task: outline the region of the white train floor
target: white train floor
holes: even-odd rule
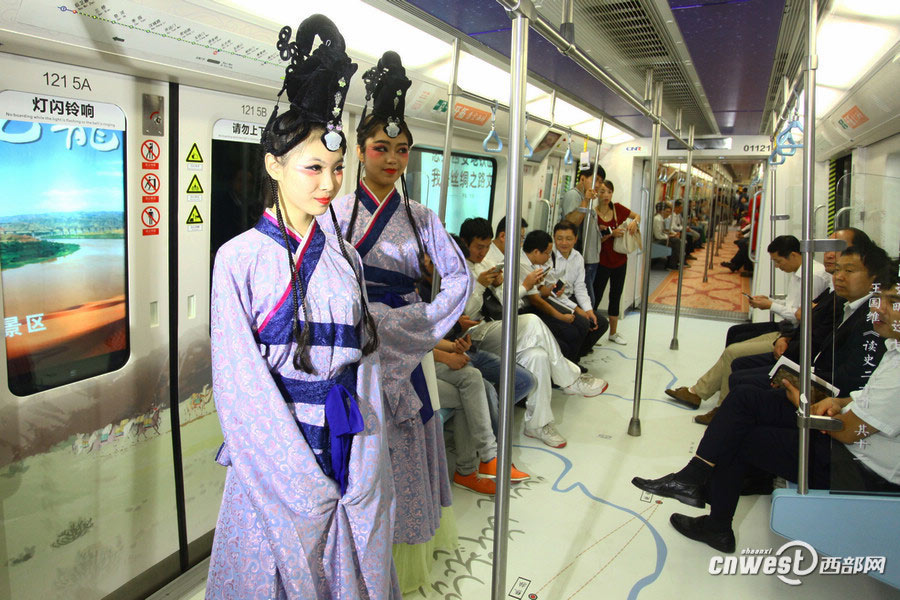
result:
[[[680,351],[671,351],[672,316],[649,314],[641,409],[642,436],[633,438],[625,433],[631,416],[639,316],[633,313],[620,321],[619,329],[629,342],[626,347],[604,341],[584,362],[591,372],[611,382],[605,395],[589,399],[554,392],[553,409],[560,432],[569,440],[566,448],[555,450],[521,434],[523,409],[516,409],[512,461],[532,476],[532,481],[512,486],[505,598],[552,600],[612,598],[669,599],[681,592],[693,599],[720,598],[725,584],[729,598],[772,598],[790,594],[791,598],[899,598],[899,592],[865,575],[807,575],[799,586],[790,586],[773,575],[709,575],[710,559],[721,554],[705,545],[683,538],[667,521],[674,511],[696,516],[706,511],[644,494],[629,483],[633,476],[656,477],[681,468],[691,457],[704,429],[690,420],[715,404],[711,398],[697,413],[665,400],[664,388],[692,384],[723,349],[727,323],[683,318],[680,325]],[[494,500],[454,487],[454,507],[459,533],[459,548],[436,554],[431,585],[405,596],[406,600],[490,599]],[[734,522],[738,549],[777,549],[787,541],[769,530],[770,496],[742,497]],[[173,586],[153,596],[153,600],[196,600],[203,596],[203,565],[185,578],[178,596]]]

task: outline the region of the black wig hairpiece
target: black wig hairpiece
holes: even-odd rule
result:
[[[405,96],[412,83],[406,74],[399,55],[393,51],[386,51],[375,66],[365,72],[362,77],[366,87],[366,106],[372,100],[372,111],[367,115],[365,107],[357,129],[357,138],[360,146],[364,146],[366,138],[370,136],[376,124],[381,124],[384,132],[391,139],[405,132],[411,145],[412,138],[405,120]],[[427,276],[424,259],[426,252],[410,204],[405,177],[402,173],[400,179],[405,210],[415,237],[418,249],[417,259],[421,278]],[[357,200],[352,211],[347,233],[347,241],[351,240],[358,212],[359,201]],[[359,183],[359,169],[357,175],[357,188]]]
[[[291,60],[285,71],[284,83],[278,95],[279,100],[286,91],[290,107],[279,115],[278,100],[260,140],[264,151],[281,158],[317,129],[325,130],[320,139],[329,151],[346,150],[346,144],[341,125],[341,115],[350,79],[358,68],[346,54],[344,39],[332,21],[322,15],[314,15],[301,22],[295,41],[291,41],[291,28],[287,25],[280,31],[277,46],[282,60]],[[314,370],[309,354],[310,331],[308,326],[301,327],[298,314],[302,308],[304,322],[309,324],[309,312],[305,287],[295,265],[280,205],[277,182],[269,178],[278,226],[287,252],[291,281],[291,296],[293,309],[292,336],[297,345],[293,358],[294,368],[312,374]],[[368,309],[361,277],[339,234],[341,253],[354,271],[360,291],[364,324],[368,337],[362,353],[369,354],[378,346],[377,330]],[[313,52],[312,47],[316,37],[322,41]]]

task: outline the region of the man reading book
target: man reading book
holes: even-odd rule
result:
[[[733,390],[698,445],[696,456],[680,471],[652,480],[634,477],[632,484],[645,491],[677,500],[702,509],[708,501],[711,507],[709,515],[692,517],[676,513],[669,519],[674,528],[687,537],[705,543],[722,552],[735,552],[735,539],[732,523],[745,473],[754,468],[797,481],[799,433],[796,424],[796,411],[800,395],[794,386],[785,381],[781,399],[768,398],[761,402],[756,388],[743,385]],[[865,324],[875,326],[869,338],[878,338],[888,349],[863,387],[840,398],[826,398],[810,406],[812,415],[835,417],[844,427],[827,435],[813,434],[810,441],[809,478],[811,487],[877,492],[900,492],[900,413],[895,409],[900,387],[900,345],[900,292],[896,267],[885,260],[877,278],[879,292],[874,303],[865,305]],[[840,481],[832,481],[831,438],[843,443],[835,445]]]

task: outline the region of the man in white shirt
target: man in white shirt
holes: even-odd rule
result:
[[[577,364],[593,347],[603,332],[598,333],[595,322],[591,321],[587,313],[576,305],[570,306],[561,301],[572,303],[568,298],[560,298],[562,291],[554,292],[557,278],[549,264],[553,249],[553,241],[548,232],[537,230],[529,233],[524,239],[520,262],[520,279],[534,270],[542,269],[545,274],[544,280],[545,284],[530,290],[525,297],[525,312],[537,314],[553,334],[566,358]],[[587,368],[581,367],[582,372],[586,372]]]
[[[692,386],[665,390],[666,394],[678,402],[692,408],[699,408],[701,402],[719,392],[719,405],[729,392],[729,379],[732,369],[732,362],[739,357],[750,356],[770,351],[774,343],[781,336],[779,323],[764,322],[735,325],[729,328],[726,338],[726,347],[714,365]],[[799,309],[802,256],[799,252],[799,241],[794,236],[777,236],[767,248],[776,267],[788,274],[788,293],[785,300],[776,302],[765,296],[755,296],[750,304],[759,308],[767,307],[785,320],[785,326],[798,324],[796,313]],[[813,262],[814,274],[813,299],[831,286],[831,276],[822,264]],[[717,411],[717,407],[710,412],[694,419],[698,423],[707,425]]]
[[[800,306],[802,282],[802,258],[799,241],[796,237],[789,235],[783,235],[774,238],[767,248],[769,254],[776,268],[788,274],[786,298],[782,301],[773,300],[766,296],[759,295],[750,298],[750,305],[755,308],[771,311],[796,326],[798,320],[795,314]],[[831,277],[821,263],[813,262],[813,284],[810,298],[814,298],[831,285]]]
[[[567,442],[556,429],[551,407],[552,383],[556,383],[565,394],[591,397],[603,393],[608,385],[604,380],[587,375],[581,375],[578,367],[563,356],[552,334],[537,315],[518,315],[516,347],[516,361],[531,372],[536,381],[536,386],[526,400],[525,435],[539,439],[547,445],[556,448],[564,447]],[[502,301],[503,245],[505,241],[505,217],[498,225],[498,231],[495,238],[489,222],[482,218],[471,218],[462,223],[459,235],[469,249],[468,267],[474,280],[472,293],[467,304],[465,313],[473,320],[481,320],[485,293],[488,289]],[[480,349],[500,355],[502,322],[498,320],[486,320],[468,330],[472,340]],[[518,286],[520,300],[541,278],[542,270],[527,275]],[[523,220],[522,229],[527,226]]]
[[[666,223],[672,213],[672,209],[670,204],[666,202],[658,202],[656,206],[656,213],[653,218],[652,226],[653,242],[670,247],[672,251],[667,260],[666,269],[675,270],[679,268],[680,254],[680,246],[682,242],[680,238],[680,233],[670,231]],[[688,268],[691,266],[685,263],[684,267]]]
[[[700,234],[691,228],[685,226],[684,211],[683,201],[679,199],[674,202],[674,207],[671,222],[670,230],[676,233],[682,234],[681,238],[687,240],[686,255],[685,260],[697,260],[690,253],[694,251],[699,245]]]

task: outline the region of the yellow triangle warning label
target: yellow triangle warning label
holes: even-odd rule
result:
[[[196,174],[194,174],[189,185],[187,189],[187,193],[196,194],[203,193],[203,189]]]
[[[196,224],[202,224],[203,221],[201,216],[197,205],[194,205],[185,223],[189,225]]]
[[[195,163],[203,163],[203,159],[201,155],[198,146],[194,142],[191,148],[186,159],[186,162]]]

